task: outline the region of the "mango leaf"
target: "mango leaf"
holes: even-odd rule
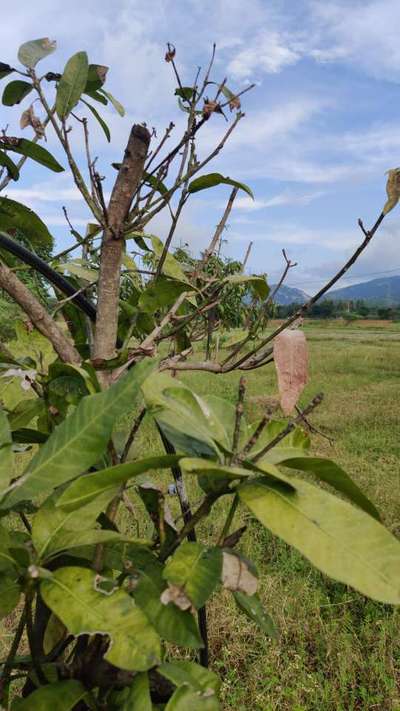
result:
[[[310,439],[307,433],[301,428],[297,427],[277,445],[266,453],[262,460],[263,465],[267,462],[271,464],[280,464],[282,461],[296,457],[303,457],[308,451],[310,447]],[[273,420],[267,426],[261,435],[256,445],[251,451],[252,455],[257,454],[270,442],[285,429],[287,425],[287,421],[283,420]],[[251,436],[257,425],[254,425],[248,436]]]
[[[388,176],[386,188],[388,198],[386,202],[382,211],[384,215],[391,211],[397,204],[400,198],[400,168],[392,169],[387,171]]]
[[[0,572],[9,575],[13,575],[17,569],[17,565],[16,561],[10,551],[12,543],[9,531],[2,525],[0,525]]]
[[[281,465],[294,469],[313,474],[316,478],[327,483],[338,491],[342,493],[355,504],[378,520],[380,520],[380,516],[378,511],[374,505],[364,494],[346,472],[334,462],[328,459],[313,457],[295,457],[281,461]]]
[[[26,698],[13,703],[12,707],[12,711],[50,711],[55,708],[58,711],[70,711],[87,695],[87,691],[83,685],[77,680],[63,680],[43,686],[36,690]]]
[[[41,594],[46,604],[74,635],[99,633],[109,635],[110,645],[104,657],[108,661],[115,666],[130,671],[145,671],[159,662],[161,657],[160,639],[144,613],[137,607],[129,595],[121,589],[107,595],[95,589],[96,573],[88,569],[76,567],[65,567],[57,570],[52,577],[41,582]]]
[[[0,492],[5,490],[13,476],[14,460],[12,449],[12,438],[9,423],[6,415],[3,410],[0,410]]]
[[[236,591],[233,596],[238,607],[248,618],[255,622],[257,626],[271,638],[277,638],[277,633],[272,619],[264,609],[262,604],[257,594],[249,595]]]
[[[26,427],[32,420],[34,418],[45,413],[45,405],[43,400],[38,397],[34,398],[24,399],[9,413],[9,421],[11,431]]]
[[[6,77],[7,76],[11,73],[15,71],[15,69],[8,64],[1,62],[0,63],[0,80]]]
[[[62,273],[67,272],[89,283],[95,281],[98,277],[98,272],[96,269],[92,269],[85,266],[77,260],[72,260],[65,263],[55,264],[54,267]]]
[[[220,711],[220,705],[214,692],[210,690],[202,692],[194,691],[185,685],[176,690],[166,706],[164,711],[188,711],[189,708],[192,711]]]
[[[253,275],[235,274],[227,276],[224,280],[224,283],[231,284],[249,284],[256,293],[258,297],[263,300],[267,298],[270,290],[268,285],[264,277]]]
[[[104,120],[93,106],[83,99],[81,99],[82,103],[84,103],[90,110],[97,120],[101,127],[106,137],[108,142],[110,142],[111,138],[110,130],[109,129],[105,121]]]
[[[12,235],[15,234],[15,230],[19,230],[31,241],[33,245],[44,245],[48,247],[53,247],[53,239],[45,224],[38,215],[29,208],[22,204],[4,197],[0,197],[0,229]]]
[[[161,276],[155,281],[150,282],[141,293],[139,300],[139,308],[146,313],[153,313],[159,309],[171,305],[175,302],[179,295],[188,289],[187,285],[179,281],[166,278]]]
[[[61,120],[65,119],[76,105],[85,89],[88,76],[88,58],[86,52],[78,52],[69,59],[65,67],[57,89],[56,106],[56,111],[58,116]]]
[[[163,566],[152,553],[144,548],[129,544],[124,555],[129,564],[129,571],[133,576],[134,583],[131,594],[137,604],[147,616],[161,638],[173,644],[190,648],[199,648],[204,646],[194,617],[190,612],[181,610],[173,603],[163,604],[160,599],[166,585],[163,576]]]
[[[67,512],[55,506],[58,502],[59,493],[50,496],[42,505],[33,518],[32,525],[32,538],[39,560],[43,562],[61,551],[102,542],[120,540],[121,536],[113,530],[103,530],[95,527],[97,516],[106,509],[109,499],[106,495],[99,496],[93,501],[77,511]]]
[[[46,628],[43,640],[43,650],[46,655],[50,654],[57,644],[65,638],[67,632],[65,627],[58,617],[51,612]]]
[[[278,385],[280,396],[280,402],[282,410],[285,415],[290,415],[294,409],[303,390],[308,381],[308,349],[305,335],[303,330],[297,329],[287,329],[278,334],[273,342],[273,356],[278,379]]]
[[[107,98],[101,94],[97,91],[93,91],[85,90],[84,94],[88,96],[92,99],[106,106],[107,106],[108,102]]]
[[[21,587],[18,581],[18,578],[16,574],[6,573],[0,573],[0,620],[11,613],[18,604],[21,594]]]
[[[18,59],[24,66],[31,69],[34,68],[39,61],[55,51],[57,47],[56,41],[51,41],[46,37],[26,42],[21,45],[18,51]]]
[[[112,693],[110,700],[110,711],[152,711],[154,708],[151,701],[150,690],[148,675],[144,673],[135,674],[132,685],[128,688]]]
[[[189,542],[182,544],[168,561],[164,569],[163,576],[169,585],[180,587],[196,609],[203,607],[220,580],[222,567],[222,551],[219,547],[208,548],[199,543]]]
[[[145,171],[143,173],[143,181],[151,187],[158,192],[163,195],[168,192],[168,190],[164,183],[156,177]]]
[[[210,431],[209,423],[201,405],[201,400],[186,386],[182,382],[178,383],[170,376],[164,373],[158,373],[146,381],[142,389],[147,406],[154,416],[169,440],[173,443],[178,450],[187,454],[197,457],[206,456],[215,458],[219,451],[214,442],[215,433]]]
[[[175,89],[175,95],[180,97],[181,98],[186,100],[190,100],[193,96],[195,92],[195,88],[191,87],[179,87]]]
[[[18,144],[7,144],[6,147],[8,151],[12,151],[27,157],[55,172],[63,172],[64,169],[51,154],[44,148],[36,143],[27,139],[19,139]]]
[[[118,114],[122,117],[125,115],[125,109],[119,101],[110,93],[103,89],[99,89],[99,93],[103,94],[111,103],[114,107]]]
[[[217,694],[220,688],[220,680],[217,675],[213,672],[196,663],[184,660],[186,661],[177,661],[164,663],[158,667],[157,671],[163,676],[173,683],[176,687],[187,686],[194,691],[199,692],[211,691]]]
[[[189,283],[188,279],[184,273],[180,264],[170,253],[167,253],[165,261],[163,266],[163,270],[164,274],[172,278],[185,283]],[[153,250],[157,257],[161,257],[164,249],[164,246],[161,239],[154,235],[150,235]],[[191,290],[193,290],[193,286],[191,286]]]
[[[12,106],[18,104],[32,91],[33,87],[32,83],[20,80],[15,80],[7,84],[3,91],[2,100],[3,105]]]
[[[219,173],[211,173],[199,177],[189,183],[188,190],[189,193],[193,193],[216,186],[220,184],[227,184],[245,191],[254,200],[254,196],[250,188],[244,184],[227,177],[225,177]]]
[[[95,92],[102,87],[106,80],[107,74],[109,69],[107,66],[94,64],[89,64],[88,71],[87,80],[85,88],[85,93],[91,92]]]
[[[13,484],[0,507],[9,507],[24,499],[31,499],[39,494],[43,494],[75,477],[96,463],[103,452],[110,437],[116,418],[132,407],[132,403],[141,385],[156,365],[153,361],[144,360],[133,368],[113,386],[106,391],[83,398],[74,412],[62,422],[31,461],[23,475]]]
[[[63,493],[57,503],[57,507],[61,507],[69,511],[73,511],[86,505],[98,497],[104,495],[108,496],[108,500],[112,499],[116,490],[130,479],[151,470],[156,469],[170,468],[179,462],[180,457],[175,455],[162,455],[151,457],[141,460],[128,462],[104,469],[94,473],[88,474],[74,481]]]
[[[384,603],[400,604],[400,542],[376,520],[361,510],[339,499],[333,495],[300,479],[290,478],[296,488],[296,492],[288,492],[278,485],[269,483],[262,478],[240,485],[238,491],[241,499],[264,526],[302,553],[320,570],[335,579],[353,587],[365,595]]]
[[[19,170],[17,166],[9,157],[4,151],[0,151],[0,166],[5,167],[7,171],[9,177],[16,181],[19,179]]]
[[[245,274],[232,274],[229,276],[225,277],[224,282],[227,284],[246,284],[250,285],[257,295],[259,299],[265,300],[269,293],[269,287],[264,277],[257,276],[253,275],[248,276]]]

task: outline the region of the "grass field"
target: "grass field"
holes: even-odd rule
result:
[[[260,591],[264,604],[279,628],[279,640],[272,641],[265,637],[237,611],[228,594],[215,594],[208,607],[212,665],[223,679],[222,698],[224,711],[400,711],[400,615],[394,608],[369,601],[349,588],[328,579],[313,569],[304,558],[273,537],[255,521],[239,510],[239,519],[249,525],[240,545],[241,550],[257,564],[261,580]],[[301,402],[305,402],[322,389],[326,400],[312,417],[313,424],[334,439],[333,445],[320,436],[313,436],[313,452],[334,458],[350,474],[378,506],[388,527],[400,537],[399,461],[400,457],[400,326],[369,322],[348,326],[315,322],[305,326],[310,346],[311,378]],[[276,396],[276,383],[273,368],[268,367],[249,373],[247,411],[248,420],[255,420]],[[201,393],[211,392],[235,400],[239,375],[219,377],[201,373],[191,373],[182,377]],[[146,420],[132,449],[132,456],[160,449],[158,437],[151,423]],[[205,541],[215,537],[220,528],[222,501],[216,506],[208,523],[199,530],[199,537]],[[7,647],[12,620],[3,626],[0,643]],[[150,531],[136,499],[140,522],[140,536]],[[190,496],[195,503],[201,494],[191,482]],[[165,484],[171,477],[159,474],[157,478]],[[176,499],[170,502],[176,513]]]
[[[223,678],[223,707],[225,711],[399,711],[400,705],[400,613],[389,606],[375,603],[316,572],[305,559],[272,536],[256,522],[247,519],[248,529],[241,543],[241,550],[256,562],[261,578],[261,595],[265,606],[279,626],[279,640],[271,642],[238,612],[228,595],[215,595],[208,607],[213,666]],[[400,502],[399,473],[400,451],[400,330],[398,325],[366,322],[344,327],[325,322],[306,325],[311,357],[311,379],[301,401],[305,402],[322,389],[326,402],[313,414],[312,423],[334,439],[333,445],[321,437],[313,436],[313,451],[333,458],[347,470],[377,505],[388,527],[400,537]],[[248,375],[248,419],[256,419],[277,393],[273,368],[267,366]],[[218,377],[200,373],[183,376],[200,394],[210,392],[232,399],[236,397],[238,375]],[[200,533],[204,541],[220,529],[218,507],[207,526]],[[154,434],[148,426],[137,443],[137,451],[154,443]]]

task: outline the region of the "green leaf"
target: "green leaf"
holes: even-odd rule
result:
[[[203,607],[219,582],[222,568],[222,551],[219,547],[208,548],[199,543],[190,542],[182,544],[166,564],[163,575],[170,585],[179,586],[197,610]]]
[[[85,266],[77,260],[71,261],[64,263],[54,264],[54,266],[60,273],[68,272],[73,275],[89,283],[95,281],[98,277],[98,272],[96,269],[92,269]]]
[[[351,586],[373,599],[390,604],[400,604],[400,542],[376,520],[361,510],[341,500],[324,490],[299,479],[289,478],[296,488],[294,493],[260,479],[239,486],[238,491],[241,499],[264,526],[298,550],[323,572],[337,580]]]
[[[55,172],[63,172],[64,169],[51,154],[46,149],[34,142],[26,139],[19,139],[18,144],[7,144],[6,148],[8,151],[12,151],[27,157]]]
[[[42,562],[61,551],[102,542],[120,540],[121,536],[113,530],[103,530],[95,527],[97,516],[106,509],[109,500],[108,496],[99,496],[92,502],[76,511],[68,512],[56,506],[60,494],[52,494],[42,505],[33,518],[32,525],[32,539],[38,556],[38,560]]]
[[[122,690],[123,691],[114,692],[111,697],[111,704],[110,708],[120,711],[150,711],[154,708],[151,701],[149,681],[147,673],[140,673],[135,675],[131,686]]]
[[[160,276],[154,281],[150,282],[142,292],[140,296],[138,305],[141,311],[148,313],[153,313],[160,309],[171,305],[175,302],[179,295],[188,290],[187,284]]]
[[[163,266],[163,270],[164,274],[172,278],[182,282],[189,283],[187,278],[183,271],[181,266],[179,262],[168,252]],[[151,235],[151,239],[153,250],[157,257],[161,257],[164,249],[164,246],[161,240],[155,235]],[[193,289],[192,285],[190,289]]]
[[[17,704],[12,706],[12,710],[19,711],[53,711],[55,708],[58,711],[72,711],[80,700],[81,700],[87,695],[87,691],[83,685],[77,680],[65,680],[43,686],[36,690],[23,700],[18,700]]]
[[[102,87],[106,80],[107,74],[109,69],[107,66],[94,64],[89,64],[88,70],[87,81],[85,88],[85,93],[95,92]]]
[[[21,45],[18,51],[18,59],[24,66],[31,69],[35,67],[38,62],[56,50],[57,44],[55,41],[51,41],[46,37],[26,42]]]
[[[195,92],[195,88],[191,87],[179,87],[175,89],[175,95],[180,97],[181,98],[189,101],[193,96]]]
[[[217,675],[213,672],[196,663],[184,660],[186,661],[177,661],[164,663],[158,667],[157,671],[163,676],[173,683],[176,687],[187,686],[197,692],[213,691],[217,695],[220,688],[220,680]]]
[[[12,438],[9,423],[6,415],[3,410],[0,410],[0,493],[5,490],[13,476],[14,460],[12,449]]]
[[[26,428],[22,428],[12,432],[13,442],[23,444],[42,444],[46,442],[49,436],[47,433],[32,429]],[[1,504],[0,507],[1,510]]]
[[[227,177],[225,177],[219,173],[210,173],[197,178],[190,183],[188,187],[188,192],[193,193],[216,186],[220,184],[227,184],[245,191],[254,200],[254,196],[250,188],[244,184]]]
[[[3,105],[12,106],[18,104],[32,91],[33,87],[31,83],[25,81],[19,80],[15,80],[7,84],[3,91],[2,100]]]
[[[16,230],[20,230],[31,242],[35,246],[39,246],[43,245],[51,248],[53,245],[53,239],[45,224],[38,215],[25,205],[5,197],[0,197],[0,229],[13,236]]]
[[[21,594],[21,587],[19,583],[16,574],[6,573],[0,573],[0,620],[11,613],[18,604]]]
[[[66,118],[79,101],[82,93],[84,92],[88,76],[88,58],[86,52],[78,52],[69,59],[65,67],[64,71],[57,88],[56,109],[58,117],[62,120]]]
[[[78,509],[86,505],[101,495],[107,495],[110,501],[113,497],[115,492],[119,487],[130,479],[151,470],[156,469],[170,468],[179,462],[180,457],[175,455],[161,455],[136,461],[127,462],[86,475],[73,482],[63,493],[57,503],[57,506],[72,511]]]
[[[166,586],[163,576],[163,566],[152,553],[144,548],[129,544],[125,552],[125,559],[129,561],[134,573],[134,586],[131,593],[136,603],[146,615],[162,639],[176,645],[196,649],[204,646],[197,625],[196,621],[191,612],[182,610],[172,603],[166,605],[161,602],[160,598]]]
[[[103,94],[111,103],[114,107],[118,114],[122,117],[125,115],[125,109],[119,101],[110,93],[103,89],[99,89],[99,93]]]
[[[191,458],[183,458],[180,462],[180,466],[185,473],[199,476],[200,484],[205,491],[218,491],[222,488],[224,488],[233,481],[239,479],[247,479],[256,469],[256,467],[246,468],[238,466],[227,465],[223,465],[209,459]],[[295,490],[287,481],[285,477],[281,477],[279,470],[274,465],[264,464],[263,468],[264,476],[280,484],[290,490]]]
[[[157,191],[162,195],[167,194],[168,190],[164,183],[156,177],[145,171],[143,173],[143,181]]]
[[[280,462],[283,466],[302,471],[314,474],[318,479],[327,483],[338,491],[344,494],[354,503],[362,509],[378,520],[380,520],[379,512],[373,504],[365,495],[345,471],[331,460],[327,459],[312,457],[296,457],[294,458],[286,459]]]
[[[301,427],[296,427],[293,431],[274,447],[266,453],[262,459],[262,463],[280,464],[282,461],[296,457],[304,457],[310,446],[310,438]],[[287,421],[283,420],[273,420],[267,426],[259,438],[255,447],[251,450],[252,456],[258,453],[287,427]],[[248,434],[249,438],[253,433],[257,425],[255,424],[252,430]]]
[[[164,711],[193,711],[220,711],[220,705],[214,692],[207,691],[200,693],[191,689],[186,686],[182,686],[176,690],[166,706]]]
[[[47,655],[54,649],[57,644],[65,638],[66,634],[66,628],[56,615],[51,613],[46,627],[44,636],[43,641],[43,652]]]
[[[84,94],[88,96],[92,99],[106,106],[107,106],[108,102],[108,100],[101,94],[97,91],[93,91],[85,90]]]
[[[93,106],[83,99],[81,99],[82,103],[83,103],[88,107],[99,123],[106,137],[108,142],[110,142],[111,138],[110,130],[109,129],[105,121],[104,120]]]
[[[0,63],[0,80],[4,78],[10,74],[11,73],[15,71],[15,69],[13,68],[8,64],[1,62]]]
[[[246,284],[250,285],[255,292],[258,297],[263,300],[267,298],[270,290],[268,285],[264,277],[253,275],[236,274],[228,276],[224,279],[224,283],[233,284],[233,285],[242,284]]]
[[[240,610],[250,619],[257,624],[257,626],[271,638],[277,638],[277,633],[272,619],[266,612],[257,594],[251,595],[247,595],[242,592],[237,591],[232,593],[236,603]]]
[[[75,477],[96,463],[105,449],[113,428],[115,419],[131,407],[140,386],[156,366],[155,362],[147,359],[136,365],[115,384],[106,391],[83,398],[74,412],[62,422],[31,461],[23,475],[13,484],[0,507],[8,507],[23,499],[31,499],[39,494],[43,494]]]
[[[6,168],[9,177],[16,181],[19,179],[19,170],[17,166],[8,156],[5,152],[0,150],[0,165]]]
[[[9,414],[10,429],[13,431],[26,427],[32,420],[34,418],[44,413],[45,411],[45,405],[43,400],[37,396],[33,398],[25,399],[18,403],[14,409]]]
[[[160,639],[145,615],[126,592],[120,589],[110,594],[99,592],[95,587],[96,573],[88,569],[76,567],[65,567],[57,570],[50,579],[43,580],[41,584],[41,594],[46,604],[74,635],[99,633],[110,635],[110,645],[104,657],[108,661],[115,666],[130,671],[145,671],[159,662],[161,655]]]

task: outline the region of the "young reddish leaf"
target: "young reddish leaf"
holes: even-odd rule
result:
[[[308,352],[306,339],[303,331],[296,329],[290,329],[282,332],[275,338],[273,350],[275,365],[277,372],[281,407],[285,415],[289,415],[293,410],[308,380]]]

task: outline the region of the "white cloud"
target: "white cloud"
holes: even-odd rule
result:
[[[260,71],[269,74],[277,73],[287,66],[296,63],[300,58],[300,54],[289,47],[282,36],[278,32],[264,31],[257,36],[250,38],[246,43],[246,47],[238,52],[228,65],[228,72],[236,79],[250,79],[257,75]]]

